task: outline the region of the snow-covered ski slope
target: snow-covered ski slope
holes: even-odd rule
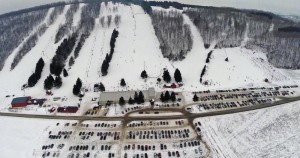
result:
[[[108,5],[102,3],[100,9],[99,17],[95,19],[95,26],[90,35],[87,39],[72,67],[68,70],[69,76],[63,79],[63,86],[59,89],[53,89],[54,93],[61,95],[72,96],[72,89],[78,77],[81,79],[86,87],[92,87],[94,83],[103,82],[107,90],[112,91],[131,89],[135,90],[150,87],[162,88],[156,84],[156,78],[161,77],[164,68],[168,69],[172,77],[176,68],[180,69],[182,74],[184,85],[180,90],[195,90],[213,88],[229,88],[245,86],[258,86],[272,84],[293,84],[298,81],[296,75],[291,75],[295,71],[289,71],[278,69],[269,64],[264,53],[257,51],[248,50],[244,48],[231,48],[214,50],[212,45],[208,50],[204,48],[201,35],[188,16],[183,14],[184,22],[189,25],[192,33],[193,47],[184,60],[173,62],[163,57],[159,47],[160,45],[155,33],[150,16],[144,13],[143,9],[139,6],[108,3]],[[22,95],[31,95],[35,96],[44,95],[43,85],[45,79],[50,73],[49,66],[57,48],[63,40],[54,45],[54,39],[60,25],[64,24],[65,20],[65,15],[70,6],[66,5],[61,15],[59,15],[53,24],[49,26],[45,33],[39,39],[36,46],[28,53],[24,57],[14,70],[10,71],[9,68],[13,59],[14,53],[7,59],[3,70],[0,74],[0,81],[1,95],[9,94]],[[36,63],[41,56],[45,60],[45,65],[41,78],[35,87],[21,91],[21,86],[26,83],[28,78],[34,71]],[[116,41],[116,46],[114,54],[108,70],[108,76],[102,77],[101,73],[101,66],[104,59],[110,48],[110,42],[112,31],[116,28],[119,32],[119,36]],[[80,7],[74,15],[73,26],[77,27],[80,22],[82,7],[86,4],[80,4]],[[106,21],[108,15],[112,15],[112,22],[111,26],[102,26],[100,22],[101,17],[105,17]],[[209,85],[205,86],[199,82],[200,78],[200,74],[205,64],[207,67],[207,73],[203,76],[203,81],[208,81]],[[119,26],[115,26],[114,19],[114,15],[121,15],[121,22]],[[140,78],[140,73],[145,69],[149,76],[147,81]],[[206,55],[213,49],[212,57],[209,63],[205,63]],[[127,87],[123,88],[118,85],[122,77],[126,80]],[[265,78],[269,79],[271,83],[264,83]],[[47,19],[53,9],[49,9]],[[229,62],[224,61],[228,56]],[[67,62],[65,69],[69,68]],[[117,6],[117,10],[112,9]],[[155,7],[153,9],[163,9]],[[73,51],[70,56],[74,55]]]

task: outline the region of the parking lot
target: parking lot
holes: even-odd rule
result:
[[[203,154],[205,147],[198,138],[198,136],[196,132],[186,119],[178,119],[174,120],[139,121],[133,121],[126,124],[126,125],[119,121],[85,121],[81,122],[75,121],[70,121],[62,123],[58,122],[47,129],[42,136],[43,141],[36,147],[33,153],[33,157],[56,157],[79,158],[86,158],[90,157],[97,158],[113,158],[126,157],[130,158],[163,157],[186,157],[190,155],[199,155]]]

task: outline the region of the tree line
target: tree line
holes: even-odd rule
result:
[[[36,85],[36,84],[39,80],[41,78],[41,74],[43,70],[45,64],[43,59],[41,58],[40,58],[37,63],[36,65],[35,72],[28,78],[28,82],[27,83],[28,87],[32,87]]]
[[[58,47],[50,65],[50,73],[56,75],[56,76],[60,76],[64,68],[65,64],[65,62],[68,57],[72,51],[76,43],[77,36],[78,35],[74,33],[73,35],[68,38],[64,39],[62,43]]]
[[[188,52],[191,50],[193,43],[191,35],[191,33],[189,25],[185,24],[181,12],[175,10],[167,11],[160,10],[156,10],[151,12],[152,23],[154,27],[155,31],[155,33],[158,39],[160,44],[160,48],[164,57],[168,58],[170,60],[183,60]]]
[[[110,50],[109,54],[106,54],[106,56],[102,64],[101,68],[101,72],[103,76],[106,76],[108,72],[109,65],[113,55],[115,47],[115,43],[117,38],[119,34],[119,32],[115,29],[114,29],[111,37],[110,44],[111,49]]]

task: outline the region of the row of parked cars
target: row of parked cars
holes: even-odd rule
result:
[[[127,132],[126,138],[129,139],[168,139],[185,138],[190,138],[190,130],[187,128],[183,129],[159,130],[155,130],[141,131],[143,130],[137,131],[131,131]]]
[[[127,126],[130,127],[141,127],[152,126],[156,126],[169,125],[169,121],[143,121],[139,122],[133,122],[128,124]]]
[[[60,156],[60,152],[52,152],[48,151],[48,153],[46,150],[44,153],[43,151],[42,158],[48,157],[52,157],[50,156],[55,157],[59,157]]]
[[[236,108],[237,106],[238,105],[234,102],[220,102],[218,103],[204,103],[200,104],[197,106],[200,111],[201,111],[202,107],[204,110],[217,109],[221,109],[232,108]]]
[[[120,113],[125,114],[132,111],[141,109],[144,107],[142,106],[132,106],[134,107],[126,108]]]

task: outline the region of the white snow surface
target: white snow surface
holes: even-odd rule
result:
[[[255,157],[298,157],[300,153],[298,149],[300,140],[299,131],[300,133],[299,123],[300,119],[299,115],[300,111],[300,102],[295,102],[265,109],[227,115],[203,118],[199,118],[194,122],[200,121],[202,125],[201,127],[204,141],[206,141],[211,148],[211,157],[224,158],[222,157],[231,158],[242,157],[246,158]]]
[[[87,40],[73,66],[68,72],[69,76],[63,79],[62,88],[53,90],[54,96],[65,96],[74,102],[79,99],[72,94],[72,89],[78,77],[82,79],[84,86],[90,89],[97,82],[103,82],[107,91],[146,89],[153,86],[157,90],[162,91],[162,86],[156,84],[156,78],[162,76],[163,68],[167,68],[172,77],[176,68],[181,69],[184,85],[178,91],[194,91],[210,89],[247,87],[258,86],[270,86],[286,84],[298,84],[300,80],[300,71],[278,69],[269,64],[264,53],[243,48],[230,48],[218,50],[214,50],[210,64],[205,63],[206,56],[211,49],[204,49],[201,35],[188,17],[183,15],[185,23],[190,25],[194,44],[192,49],[183,61],[171,62],[162,56],[157,38],[149,16],[145,14],[140,6],[132,5],[128,6],[109,3],[107,9],[102,3],[100,15],[96,20],[95,28]],[[250,112],[214,117],[203,118],[199,119],[203,123],[204,139],[211,146],[212,157],[284,157],[288,155],[295,158],[299,154],[299,134],[300,130],[298,126],[300,109],[300,102]],[[26,54],[13,71],[8,70],[13,58],[14,52],[6,61],[4,68],[0,73],[0,101],[8,94],[17,96],[30,95],[34,97],[46,97],[43,88],[44,81],[50,72],[49,67],[56,50],[60,43],[54,44],[55,35],[60,25],[64,23],[67,10],[71,6],[67,5],[63,12],[39,39],[36,46]],[[1,117],[0,122],[1,129],[0,148],[0,157],[30,157],[31,147],[39,139],[39,135],[51,121]],[[110,48],[109,44],[112,32],[115,27],[114,23],[109,27],[102,27],[99,22],[100,17],[110,15],[115,16],[116,14],[121,15],[121,25],[117,28],[120,33],[117,39],[115,51],[106,77],[102,77],[100,71],[101,65]],[[36,63],[41,56],[45,60],[45,65],[41,78],[35,87],[22,91],[21,86],[26,83],[29,76],[33,73]],[[208,81],[209,85],[205,86],[199,83],[201,71],[205,64],[208,66],[207,72],[202,79]],[[78,25],[82,5],[74,16],[74,25]],[[140,73],[145,69],[150,77],[145,81],[140,78]],[[119,86],[120,78],[124,78],[127,84],[125,88]],[[100,93],[88,92],[88,96],[98,97]],[[115,4],[118,8],[118,12],[112,12],[112,8]],[[269,79],[272,83],[264,83],[265,78]],[[225,62],[225,57],[229,57],[229,62]],[[4,105],[0,105],[1,110]]]
[[[263,52],[249,50],[242,48],[232,48],[213,50],[212,58],[210,63],[206,64],[205,60],[208,53],[213,48],[204,49],[201,35],[189,18],[183,14],[185,23],[190,26],[194,43],[192,50],[187,55],[183,61],[172,62],[163,57],[159,47],[159,43],[152,25],[150,16],[145,14],[140,6],[132,5],[128,6],[121,4],[115,4],[109,3],[106,8],[105,4],[101,4],[101,11],[99,16],[96,20],[96,25],[90,36],[83,46],[75,63],[68,72],[69,76],[63,79],[63,84],[61,88],[52,90],[55,95],[72,97],[72,89],[78,77],[82,80],[85,87],[91,89],[95,83],[102,82],[108,91],[129,90],[146,89],[149,87],[154,87],[159,90],[163,86],[155,84],[157,77],[162,77],[162,73],[164,68],[168,69],[172,77],[176,68],[180,69],[182,74],[184,85],[180,90],[191,91],[210,88],[214,89],[219,88],[229,88],[247,86],[259,86],[270,85],[263,81],[266,77],[270,80],[272,85],[281,84],[293,84],[299,79],[294,78],[293,71],[285,72],[287,71],[275,68],[267,62],[266,56]],[[70,6],[66,5],[64,11],[39,39],[36,46],[28,53],[24,57],[13,71],[6,69],[11,63],[10,57],[6,61],[4,70],[0,73],[0,95],[14,94],[17,96],[26,95],[39,96],[44,95],[43,85],[46,77],[50,74],[49,67],[56,50],[61,41],[54,45],[54,37],[59,27],[65,20],[65,14]],[[116,14],[121,15],[121,25],[117,28],[120,33],[116,41],[116,46],[114,54],[108,70],[108,75],[104,77],[101,74],[101,66],[104,59],[110,48],[109,44],[112,32],[116,27],[113,21],[110,27],[102,27],[99,21],[102,16],[112,15],[113,19]],[[28,78],[35,69],[35,64],[41,56],[45,60],[45,65],[41,78],[35,87],[21,91],[21,86],[26,83]],[[204,65],[208,65],[207,72],[203,77],[203,81],[209,81],[209,86],[202,85],[199,81],[201,72]],[[74,15],[74,25],[78,24],[83,3]],[[140,78],[140,73],[145,69],[150,77],[146,81]],[[127,86],[124,88],[119,85],[121,78],[125,79]],[[113,12],[113,6],[118,6],[118,12]],[[225,57],[229,57],[229,62],[225,62]],[[173,78],[171,82],[175,82]]]
[[[0,122],[1,129],[0,132],[1,135],[0,140],[0,157],[13,158],[29,158],[33,157],[32,155],[34,147],[41,141],[41,134],[48,128],[50,124],[53,124],[58,121],[50,120],[42,120],[22,118],[6,117],[1,117]]]

